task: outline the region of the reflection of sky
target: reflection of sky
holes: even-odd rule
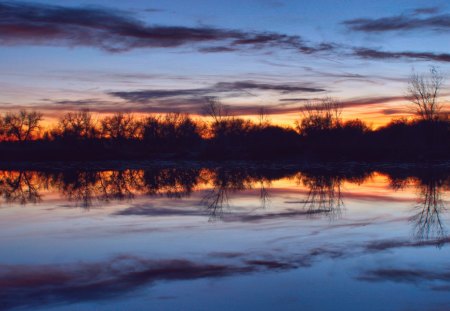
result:
[[[231,191],[221,218],[212,219],[201,200],[211,189],[211,182],[200,185],[198,190],[184,198],[151,197],[138,195],[133,200],[98,202],[86,210],[56,194],[52,188],[43,194],[41,203],[22,205],[11,203],[3,204],[0,210],[0,234],[1,240],[0,285],[4,294],[0,294],[0,301],[18,305],[44,307],[57,303],[68,309],[85,308],[105,309],[125,307],[135,309],[150,306],[156,309],[177,310],[182,306],[187,309],[223,310],[252,308],[294,310],[301,308],[312,310],[334,309],[337,305],[346,309],[378,309],[382,308],[419,310],[448,304],[449,269],[448,262],[448,237],[423,241],[414,238],[411,220],[420,191],[411,184],[400,191],[392,191],[385,175],[376,173],[356,187],[354,182],[345,181],[341,186],[344,205],[338,218],[328,213],[305,214],[305,202],[309,190],[295,177],[274,180],[268,187],[268,204],[262,208],[257,181],[251,190]],[[444,223],[448,222],[448,216],[444,211],[441,216]],[[443,199],[448,199],[448,193],[443,192]]]
[[[53,116],[64,109],[88,108],[104,112],[120,109],[142,112],[151,112],[162,108],[178,110],[181,104],[190,106],[187,111],[197,111],[202,95],[167,98],[154,98],[146,102],[132,102],[106,94],[110,92],[124,92],[146,90],[168,90],[209,88],[220,82],[249,81],[274,85],[294,85],[326,89],[317,93],[251,89],[207,94],[221,97],[225,103],[240,107],[254,107],[241,113],[251,114],[255,107],[265,106],[274,108],[274,121],[291,123],[301,100],[283,101],[287,99],[332,96],[345,100],[361,100],[360,105],[348,107],[345,117],[360,117],[379,124],[383,119],[404,113],[405,99],[386,100],[379,97],[401,97],[405,94],[406,80],[413,68],[421,72],[431,65],[440,66],[445,74],[448,70],[448,62],[423,58],[403,57],[384,59],[362,58],[352,54],[355,47],[387,52],[401,52],[445,54],[449,51],[448,27],[424,26],[414,27],[408,30],[371,32],[352,31],[342,22],[363,18],[375,19],[393,17],[422,20],[448,16],[448,7],[441,1],[414,1],[347,1],[337,3],[333,1],[276,1],[262,0],[221,2],[217,1],[135,1],[131,2],[90,0],[92,1],[65,1],[63,6],[97,9],[113,8],[121,11],[113,13],[149,25],[178,26],[201,28],[231,29],[247,33],[274,33],[299,37],[311,47],[328,42],[340,46],[330,51],[305,54],[277,44],[271,47],[261,46],[231,52],[207,53],[199,51],[198,44],[189,43],[172,48],[136,48],[125,52],[111,53],[95,46],[83,46],[46,40],[38,36],[22,38],[17,34],[7,38],[0,49],[0,102],[3,110],[18,107],[40,107]],[[61,5],[60,1],[30,1],[45,8],[49,5]],[[0,17],[0,23],[10,21],[5,17]],[[433,10],[413,11],[425,7]],[[373,98],[372,103],[367,104],[365,100]],[[448,95],[448,88],[443,93]]]

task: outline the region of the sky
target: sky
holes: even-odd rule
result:
[[[390,119],[410,114],[406,97],[407,81],[413,72],[427,73],[432,65],[437,67],[446,79],[440,95],[444,104],[450,99],[450,5],[449,1],[415,0],[378,1],[344,0],[340,1],[322,0],[311,1],[265,0],[230,1],[174,0],[158,1],[70,0],[0,1],[0,113],[24,108],[40,110],[52,121],[66,111],[85,109],[98,113],[126,112],[139,113],[185,112],[200,115],[206,97],[214,97],[230,107],[231,114],[252,118],[263,106],[273,123],[292,124],[299,116],[300,107],[307,102],[330,96],[343,102],[345,118],[360,118],[375,126],[382,125]]]

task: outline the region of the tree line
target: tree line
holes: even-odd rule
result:
[[[359,119],[344,121],[342,117],[343,105],[335,99],[325,98],[307,103],[300,108],[300,117],[293,127],[284,127],[272,124],[262,109],[256,122],[233,116],[228,107],[215,98],[206,98],[203,111],[207,119],[195,119],[188,114],[174,113],[137,117],[130,113],[117,112],[109,116],[99,118],[89,111],[67,112],[50,128],[44,129],[42,125],[43,114],[35,111],[8,112],[0,117],[0,160],[66,160],[129,159],[162,158],[214,159],[271,159],[275,158],[348,159],[366,160],[393,159],[403,160],[448,159],[450,154],[450,121],[442,104],[438,100],[443,79],[436,69],[432,68],[429,77],[415,73],[410,80],[407,94],[416,118],[409,120],[404,118],[393,120],[381,128],[373,129],[366,123]]]

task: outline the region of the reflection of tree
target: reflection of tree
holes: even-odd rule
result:
[[[66,172],[59,178],[58,178],[57,182],[63,195],[65,195],[69,201],[73,201],[85,208],[91,207],[98,191],[96,186],[98,181],[100,172],[88,171],[84,171],[80,172]]]
[[[145,192],[149,195],[155,196],[156,195],[164,195],[168,197],[183,198],[181,197],[189,196],[197,185],[199,181],[200,170],[196,169],[163,168],[165,169],[160,169],[146,170],[144,174]]]
[[[34,203],[41,201],[41,196],[38,192],[43,184],[42,181],[36,172],[29,171],[27,172],[22,171],[18,172],[14,171],[8,171],[6,172],[0,172],[0,195],[4,197],[5,201],[8,203],[14,203],[16,202],[21,204]]]
[[[259,186],[260,190],[259,193],[261,194],[259,195],[261,204],[261,208],[265,209],[269,205],[270,201],[270,196],[269,192],[270,182],[263,179],[262,178],[259,182],[260,188]]]
[[[219,186],[214,186],[211,190],[207,191],[201,202],[207,209],[209,213],[211,221],[222,218],[223,212],[224,207],[229,207],[229,190],[225,187],[218,185]]]
[[[206,192],[201,202],[202,205],[206,207],[209,212],[210,219],[214,220],[222,218],[224,211],[224,207],[229,207],[229,197],[230,193],[241,191],[251,188],[252,178],[245,171],[239,170],[230,170],[218,169],[208,173],[208,178],[212,183],[212,188]]]
[[[418,199],[415,208],[418,211],[410,218],[414,225],[414,237],[420,240],[439,239],[446,236],[445,224],[442,218],[442,212],[446,211],[445,203],[442,197],[442,191],[448,189],[450,178],[448,178],[446,172],[439,172],[432,169],[425,171],[421,171],[415,172],[415,177],[411,176],[411,172],[392,172],[389,176],[390,187],[396,191],[401,190],[411,185],[415,187],[418,191]]]
[[[337,218],[341,216],[343,205],[341,186],[342,180],[341,176],[301,174],[299,177],[303,185],[309,189],[306,201],[304,202],[307,212],[311,214],[321,213],[325,213],[329,215],[333,218]]]
[[[137,170],[126,170],[122,171],[103,171],[99,172],[93,171],[86,171],[65,173],[60,177],[59,186],[62,193],[71,201],[73,201],[85,208],[92,206],[95,201],[108,202],[112,200],[130,200],[134,198],[135,194],[143,189],[142,172]]]
[[[123,171],[117,171],[105,172],[99,175],[99,181],[97,182],[99,191],[99,195],[98,196],[100,200],[108,202],[112,200],[129,200],[133,199],[136,193],[141,191],[144,187],[142,177],[142,172],[135,170],[127,170]]]
[[[444,201],[442,198],[442,191],[443,181],[433,177],[434,176],[430,176],[425,179],[418,180],[419,197],[419,201],[417,206],[418,212],[410,219],[415,223],[414,232],[415,237],[422,240],[441,238],[446,236],[446,232],[445,225],[441,218],[441,213],[446,210]]]

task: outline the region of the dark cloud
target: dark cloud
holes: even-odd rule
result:
[[[247,49],[274,48],[289,49],[306,54],[333,49],[333,45],[328,43],[312,45],[304,41],[301,37],[270,32],[250,32],[209,27],[150,26],[145,24],[126,13],[110,9],[86,7],[68,7],[7,1],[0,3],[0,43],[7,45],[24,44],[43,44],[73,46],[87,46],[96,47],[111,52],[120,52],[138,48],[170,48],[194,45],[202,51],[209,52],[219,52]]]
[[[405,111],[401,109],[389,108],[387,109],[382,109],[380,112],[385,115],[392,115],[405,113]]]
[[[143,112],[165,113],[168,112],[191,112],[200,113],[204,104],[204,97],[211,96],[231,97],[246,96],[255,96],[251,91],[273,91],[281,94],[300,93],[315,93],[325,91],[323,88],[290,84],[281,84],[261,83],[249,80],[250,81],[220,82],[209,87],[186,89],[163,89],[132,91],[120,91],[108,92],[109,95],[125,100],[130,103],[135,103],[140,105],[135,107],[135,110]],[[257,114],[262,105],[234,105],[230,108],[234,114],[245,115]],[[287,107],[283,105],[275,105],[267,107],[266,114],[277,114],[298,111],[298,107]]]
[[[342,104],[344,108],[375,105],[398,101],[407,100],[407,96],[380,96],[378,97],[372,97],[358,98],[346,100],[341,101]]]
[[[235,90],[251,90],[274,91],[278,91],[282,93],[309,92],[322,92],[326,90],[321,88],[298,86],[297,85],[279,84],[259,83],[252,81],[238,81],[236,82],[220,82],[215,85],[215,88],[220,89],[232,91]]]
[[[59,100],[43,99],[43,101],[49,102],[53,104],[67,106],[74,106],[78,107],[83,108],[86,106],[95,105],[110,105],[111,103],[112,102],[103,100],[95,99],[90,99],[70,100]]]
[[[222,89],[207,88],[163,90],[120,92],[112,92],[108,94],[118,97],[118,101],[107,101],[95,98],[91,99],[71,100],[54,100],[44,99],[45,103],[39,105],[39,109],[52,111],[59,109],[63,106],[65,110],[77,110],[86,108],[93,112],[105,113],[118,112],[163,113],[180,112],[200,114],[203,112],[202,108],[205,103],[204,96],[221,95],[242,95],[243,93],[248,94],[250,89],[231,90],[240,83],[231,83],[226,85],[221,85]],[[301,103],[296,105],[296,102],[302,102],[310,100],[317,100],[317,98],[289,98],[285,99],[279,99],[280,103],[271,105],[249,104],[234,104],[229,106],[230,113],[234,115],[256,115],[260,113],[260,109],[264,107],[266,115],[271,115],[291,113],[300,113]],[[361,107],[399,101],[407,100],[406,96],[382,96],[378,97],[356,98],[341,101],[344,108]],[[298,87],[287,85],[278,85],[258,84],[253,86],[255,90],[275,90],[282,93],[308,90],[308,87]],[[393,114],[401,111],[387,109],[381,112],[387,114]],[[127,102],[120,101],[120,99],[126,100]],[[317,90],[312,87],[311,90]]]
[[[295,102],[302,101],[315,100],[312,98],[283,98],[278,100],[281,102]]]
[[[249,94],[249,91],[255,90],[258,91],[276,91],[284,94],[289,93],[306,92],[304,93],[317,92],[322,92],[326,90],[322,88],[295,85],[291,84],[280,84],[260,83],[249,80],[251,81],[220,82],[210,87],[187,89],[173,89],[169,90],[163,89],[132,91],[120,91],[110,92],[107,94],[132,102],[146,102],[153,99],[160,99],[162,98],[186,96],[196,98],[204,96],[212,96],[227,93],[231,93],[236,95]]]
[[[107,101],[97,99],[89,100],[61,100],[49,101],[43,104],[39,102],[39,110],[44,111],[58,111],[63,108],[66,111],[74,111],[82,109],[88,109],[92,112],[105,113],[125,112],[148,113],[167,113],[176,112],[196,114],[202,114],[205,102],[203,98],[197,98],[182,97],[180,98],[171,98],[155,99],[139,102]],[[240,105],[236,104],[228,107],[232,115],[255,115],[260,113],[260,110],[263,106],[267,115],[296,112],[300,111],[298,107],[285,107],[285,105],[256,105],[246,104]],[[10,109],[32,109],[36,106],[16,106],[7,107]]]
[[[363,106],[367,106],[386,103],[405,100],[409,99],[405,96],[378,96],[374,97],[369,97],[349,99],[344,100],[340,101],[344,108],[356,107]],[[284,98],[278,100],[281,102],[296,102],[315,101],[320,100],[320,98]]]
[[[355,48],[352,53],[357,56],[365,59],[380,60],[408,59],[415,60],[437,61],[439,62],[450,62],[450,53],[419,52],[412,52],[408,51],[404,52],[388,52],[374,49],[364,48]]]
[[[416,9],[411,16],[405,15],[401,15],[389,17],[385,17],[376,19],[365,18],[361,18],[344,21],[343,23],[349,30],[370,33],[378,32],[401,31],[408,31],[420,29],[424,29],[442,32],[447,32],[450,28],[450,14],[444,14],[422,17],[416,16],[419,14],[431,14],[436,12],[437,8],[424,8],[420,9]]]
[[[422,14],[436,14],[440,12],[442,10],[438,7],[425,7],[421,8],[417,8],[412,11],[412,13],[417,15]]]
[[[129,91],[120,91],[110,92],[107,94],[132,102],[146,102],[153,99],[157,99],[170,97],[189,96],[195,96],[199,97],[208,95],[213,91],[207,88],[199,88],[195,89],[184,89],[162,90],[157,89],[153,90]]]

